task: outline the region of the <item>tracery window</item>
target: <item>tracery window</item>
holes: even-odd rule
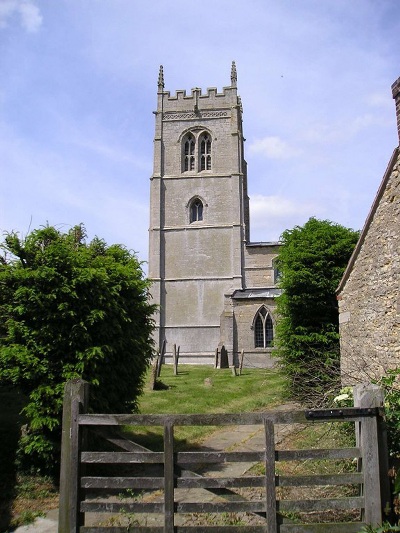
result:
[[[190,223],[203,220],[203,204],[200,199],[196,198],[192,203],[190,207]]]
[[[212,142],[211,135],[206,132],[201,133],[197,138],[193,133],[189,132],[184,137],[182,141],[182,172],[196,171],[199,172],[206,170],[211,170],[212,166],[212,153],[211,155]]]
[[[203,133],[200,138],[200,171],[207,170],[211,170],[211,138],[208,133]]]
[[[271,347],[273,342],[273,323],[270,315],[265,307],[263,305],[258,311],[255,318],[254,325],[255,347],[258,348],[264,348]]]
[[[190,133],[184,138],[184,171],[191,171],[195,169],[195,137]]]

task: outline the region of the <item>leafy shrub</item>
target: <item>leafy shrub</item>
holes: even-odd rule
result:
[[[46,472],[58,465],[61,428],[62,400],[64,383],[68,380],[80,377],[91,383],[91,406],[100,412],[129,412],[136,408],[136,400],[142,388],[145,371],[152,356],[152,315],[154,308],[148,302],[148,281],[144,279],[140,264],[135,255],[120,245],[107,246],[105,242],[97,238],[86,244],[84,226],[78,226],[64,234],[52,226],[31,232],[25,239],[20,239],[16,233],[7,234],[2,245],[3,255],[0,259],[0,379],[21,388],[29,399],[23,411],[28,422],[20,441],[19,456],[21,464]]]
[[[390,370],[382,377],[380,379],[378,384],[383,388],[385,396],[385,412],[388,440],[388,447],[390,456],[394,458],[400,458],[400,389],[398,381],[400,374],[400,368],[395,368],[397,369]],[[398,492],[400,492],[400,485]]]
[[[309,404],[323,403],[327,396],[340,387],[338,312],[335,291],[350,257],[358,238],[358,232],[330,222],[310,218],[304,226],[284,231],[282,237],[282,244],[277,261],[277,265],[281,274],[280,283],[283,293],[278,299],[278,315],[276,353],[287,379],[289,396]]]

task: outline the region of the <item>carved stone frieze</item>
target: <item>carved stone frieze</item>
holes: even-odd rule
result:
[[[203,111],[198,113],[192,112],[187,112],[175,113],[173,112],[169,113],[165,113],[162,119],[166,121],[181,120],[187,120],[200,119],[213,118],[228,117],[228,111]]]

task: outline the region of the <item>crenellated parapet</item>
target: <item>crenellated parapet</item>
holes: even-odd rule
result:
[[[224,87],[222,92],[218,92],[217,88],[210,87],[204,95],[201,88],[193,88],[190,94],[187,94],[186,90],[177,90],[173,95],[168,91],[163,91],[162,96],[163,112],[174,111],[196,111],[202,109],[230,108],[239,104],[236,87]],[[162,111],[159,107],[158,111]]]
[[[158,83],[158,107],[157,112],[169,113],[189,113],[188,117],[183,118],[194,118],[190,113],[195,113],[197,114],[203,110],[231,109],[233,107],[240,107],[240,101],[238,97],[236,84],[237,80],[236,67],[233,61],[231,76],[231,86],[223,87],[222,92],[218,92],[218,89],[214,87],[207,88],[205,93],[198,87],[192,88],[189,94],[184,90],[176,90],[173,95],[168,91],[164,91],[164,75],[162,65],[160,68]]]

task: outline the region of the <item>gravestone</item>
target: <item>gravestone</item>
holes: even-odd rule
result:
[[[228,353],[224,345],[221,347],[220,358],[220,368],[229,368]]]

